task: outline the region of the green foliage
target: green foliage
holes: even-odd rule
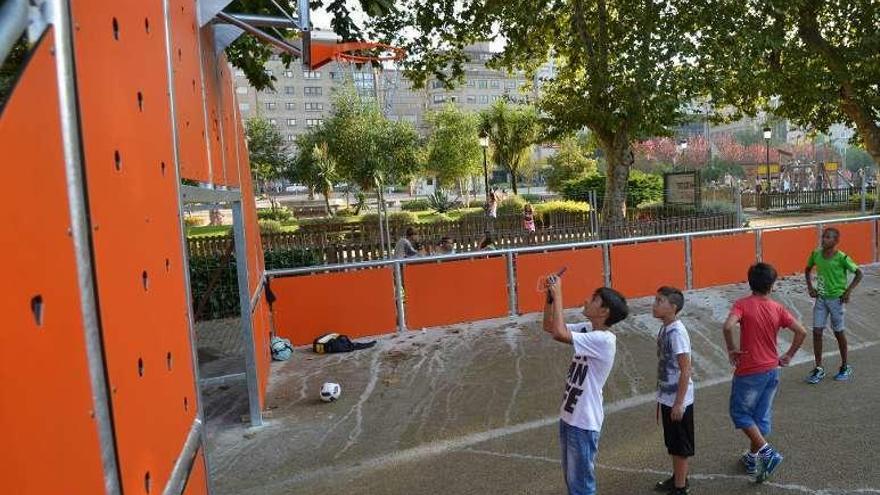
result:
[[[525,201],[532,204],[539,203],[543,201],[543,197],[541,195],[535,194],[521,194],[520,197]]]
[[[313,266],[322,263],[315,252],[307,249],[273,249],[264,251],[265,269],[270,269],[293,268],[307,266]]]
[[[581,201],[557,200],[533,205],[536,214],[541,216],[556,213],[589,213],[590,209],[589,204]]]
[[[740,164],[725,162],[714,158],[709,165],[701,170],[701,177],[704,182],[717,181],[723,179],[725,175],[729,174],[734,177],[743,178],[745,174],[744,170]]]
[[[437,189],[434,194],[428,197],[428,201],[431,209],[438,213],[445,213],[459,206],[459,202],[453,199],[445,192],[441,189]]]
[[[858,207],[861,205],[861,194],[853,194],[848,198],[848,202],[851,206]],[[865,199],[866,209],[873,209],[874,203],[876,198],[875,195],[869,193],[866,195]]]
[[[0,109],[1,111],[13,90],[15,83],[20,71],[22,71],[30,49],[26,36],[22,36],[12,47],[7,57],[0,66]]]
[[[266,219],[260,219],[258,221],[260,232],[264,234],[267,233],[277,233],[282,231],[282,226],[280,222],[276,220]]]
[[[413,200],[402,202],[401,209],[405,211],[425,211],[431,209],[431,202],[427,199],[422,198],[418,198]]]
[[[201,217],[189,215],[184,217],[184,223],[186,227],[196,227],[200,226],[204,224],[204,219]]]
[[[418,215],[412,212],[404,211],[398,212],[389,212],[388,219],[389,224],[400,225],[418,224]],[[362,216],[360,220],[363,223],[369,223],[378,224],[378,213],[370,213]]]
[[[663,181],[661,176],[642,172],[633,169],[628,180],[627,204],[633,206],[652,201],[661,201],[663,197]],[[600,204],[605,192],[606,176],[599,174],[591,174],[580,178],[567,181],[563,184],[562,191],[564,199],[579,201],[587,201],[589,190],[595,190]]]
[[[699,210],[704,214],[714,215],[731,214],[736,214],[736,206],[731,203],[719,201],[712,201],[708,202],[704,202]]]
[[[440,187],[450,187],[460,179],[479,174],[482,167],[482,150],[479,143],[479,120],[476,114],[462,110],[453,104],[447,104],[439,110],[427,113],[426,119],[430,126],[426,152],[426,169],[436,175]]]
[[[522,197],[515,195],[509,196],[500,203],[497,211],[499,216],[500,215],[518,214],[522,212],[526,202]]]
[[[285,207],[280,207],[276,208],[261,208],[257,209],[257,216],[259,220],[274,220],[280,222],[285,222],[290,220],[293,216],[292,212]]]
[[[351,208],[342,208],[337,210],[335,215],[338,217],[353,217],[357,215],[355,211]]]
[[[258,115],[248,119],[245,123],[251,170],[256,181],[264,186],[270,181],[277,180],[289,166],[290,160],[288,147],[277,127]]]
[[[489,136],[490,148],[493,162],[508,171],[513,179],[512,188],[513,193],[517,194],[517,175],[522,167],[526,166],[532,150],[532,146],[540,141],[543,133],[543,129],[536,108],[530,105],[514,105],[509,103],[504,99],[498,99],[489,107],[480,112],[480,130],[484,132]]]
[[[587,146],[583,145],[581,140],[574,137],[568,137],[561,142],[557,153],[547,159],[548,169],[545,174],[547,181],[547,187],[551,190],[559,192],[566,181],[597,172],[597,161],[590,157],[591,153]]]

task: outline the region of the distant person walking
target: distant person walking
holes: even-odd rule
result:
[[[419,252],[414,245],[417,241],[417,235],[413,227],[408,227],[405,232],[405,236],[399,239],[395,247],[394,254],[394,258],[400,259],[419,256]]]
[[[523,209],[523,225],[524,229],[529,233],[534,233],[536,229],[535,226],[534,212],[533,208],[531,204],[527,203]]]

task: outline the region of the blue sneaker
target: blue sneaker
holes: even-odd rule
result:
[[[756,483],[763,483],[778,467],[782,462],[784,458],[782,454],[769,447],[768,447],[766,452],[759,454],[758,472],[756,476]]]
[[[805,380],[808,384],[818,384],[826,375],[825,369],[820,366],[813,369]]]
[[[746,473],[751,476],[755,476],[758,472],[757,461],[757,455],[752,455],[747,451],[742,455],[740,459],[746,470]]]
[[[847,365],[840,368],[839,372],[835,375],[834,380],[837,381],[849,381],[853,373],[852,366]]]

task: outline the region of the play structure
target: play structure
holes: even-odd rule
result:
[[[26,61],[0,117],[6,191],[2,198],[4,277],[2,309],[7,319],[0,343],[0,379],[4,385],[0,417],[5,430],[0,466],[0,492],[14,494],[202,494],[211,492],[204,414],[200,390],[182,213],[187,203],[224,205],[232,210],[250,424],[260,427],[269,372],[270,317],[266,283],[272,280],[277,333],[303,344],[329,329],[354,336],[386,333],[539,310],[543,296],[537,289],[540,276],[568,265],[566,299],[574,304],[595,286],[613,285],[631,297],[649,294],[661,283],[691,288],[740,281],[748,264],[759,258],[778,264],[782,273],[795,273],[818,238],[816,224],[770,230],[744,230],[530,248],[405,261],[395,260],[265,273],[245,137],[224,48],[243,32],[301,57],[310,68],[334,60],[344,64],[399,59],[400,51],[376,44],[326,46],[310,38],[307,5],[298,19],[224,14],[226,2],[185,0],[6,0],[0,8],[0,62],[26,30],[31,44]],[[842,224],[843,246],[859,262],[877,261],[877,217],[864,217]],[[267,34],[259,25],[296,26],[304,33],[296,45]]]

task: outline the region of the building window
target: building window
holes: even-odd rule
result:
[[[295,88],[292,86],[285,86],[285,94],[289,95],[293,95],[294,93]]]
[[[493,95],[492,97],[492,101],[496,101],[500,99],[502,97],[499,95]]]
[[[436,94],[434,95],[433,96],[433,103],[437,104],[442,103],[446,100],[446,99],[445,95],[440,94]]]
[[[287,124],[289,127],[293,127],[296,126],[296,119],[287,118]]]
[[[487,87],[487,80],[481,80],[478,80],[478,87],[481,89],[486,89]]]
[[[516,81],[508,81],[506,84],[506,89],[515,89],[516,87]]]
[[[248,93],[248,88],[245,86],[240,86],[236,87],[236,93],[239,94],[243,95]]]
[[[283,74],[284,74],[284,77],[289,78],[293,78],[294,76],[293,71],[291,70],[285,70]]]
[[[286,138],[288,142],[293,142],[295,138],[293,134],[288,134],[287,133]]]
[[[268,110],[274,110],[276,106],[276,103],[274,102],[266,102],[265,107]]]
[[[431,85],[432,89],[439,89],[444,87],[444,85],[442,81],[437,80],[433,80]]]
[[[476,81],[472,79],[467,81],[467,87],[471,88],[475,88],[476,84]]]
[[[400,119],[406,122],[415,123],[417,119],[415,115],[403,115]]]
[[[285,108],[288,110],[295,110],[295,103],[291,102],[287,102],[286,104],[285,102]]]
[[[471,96],[467,96],[467,103],[470,104],[475,104],[476,102],[476,96],[470,95]]]
[[[274,126],[277,126],[277,119],[273,118],[271,118],[270,120],[269,118],[269,123]]]
[[[310,102],[306,102],[308,103],[305,103],[305,111],[323,111],[324,107],[323,103]]]
[[[239,109],[242,111],[249,111],[250,109],[250,104],[248,103],[239,103]]]
[[[304,74],[304,78],[310,80],[316,80],[321,78],[321,73],[316,71],[305,71]]]
[[[322,88],[320,87],[304,87],[304,95],[307,96],[321,96],[322,94]]]
[[[334,71],[332,71],[328,74],[330,74],[330,79],[332,80],[336,80],[342,76],[338,73]]]
[[[490,80],[490,87],[494,89],[496,89],[500,88],[500,81],[496,79],[492,79],[494,80]]]
[[[320,125],[323,123],[323,119],[306,119],[306,126],[309,127],[315,127]]]
[[[488,95],[480,95],[480,99],[479,100],[481,104],[486,104],[489,102],[489,98]]]

